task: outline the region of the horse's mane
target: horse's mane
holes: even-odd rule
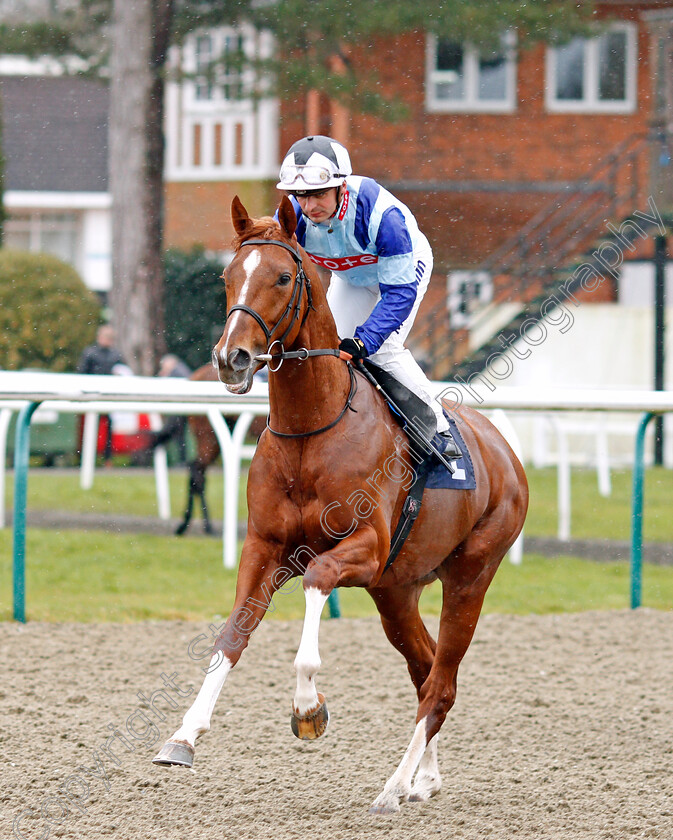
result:
[[[269,216],[264,216],[257,219],[250,218],[250,223],[243,232],[235,237],[232,243],[233,250],[237,252],[243,243],[252,238],[273,239],[285,241],[291,244],[285,233],[282,230],[279,222]]]

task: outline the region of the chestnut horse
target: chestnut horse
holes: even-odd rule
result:
[[[405,659],[419,700],[414,732],[402,760],[371,807],[374,813],[395,813],[403,800],[427,800],[441,789],[437,753],[438,733],[455,699],[457,670],[475,631],[485,593],[501,561],[522,529],[528,502],[527,482],[522,466],[502,436],[485,417],[466,407],[454,412],[474,464],[476,490],[426,489],[419,516],[394,564],[387,566],[391,535],[400,516],[414,467],[408,443],[379,393],[333,350],[340,342],[316,269],[295,239],[296,217],[288,198],[281,199],[277,222],[270,218],[252,220],[237,197],[232,204],[232,221],[238,237],[234,258],[224,273],[230,307],[225,329],[212,354],[221,378],[231,393],[246,394],[256,371],[268,360],[270,416],[250,468],[247,491],[249,516],[232,613],[217,638],[204,683],[181,725],[154,760],[156,764],[192,764],[195,740],[209,729],[213,707],[231,668],[236,664],[277,589],[295,575],[302,575],[306,606],[303,630],[295,661],[296,685],[291,728],[300,739],[321,736],[329,723],[324,696],[316,690],[315,678],[321,664],[318,642],[321,612],[335,587],[364,586],[378,607],[385,634]],[[443,601],[437,642],[430,635],[419,614],[418,603],[423,586],[440,579]]]

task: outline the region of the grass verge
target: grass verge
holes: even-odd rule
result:
[[[187,619],[208,621],[229,614],[234,599],[236,570],[222,569],[221,543],[218,539],[159,537],[143,534],[131,535],[92,531],[62,531],[29,528],[27,539],[27,580],[26,609],[28,620],[63,622],[131,622],[141,620]],[[626,563],[597,563],[570,557],[551,558],[528,554],[518,568],[504,560],[487,594],[484,612],[519,614],[621,609],[629,607],[629,569]],[[643,605],[663,609],[673,609],[673,568],[645,565],[643,575]],[[11,531],[0,532],[0,553],[6,559],[0,566],[0,620],[12,618]],[[269,618],[293,619],[303,617],[304,600],[300,582],[295,580],[275,596]],[[375,614],[375,608],[365,590],[341,588],[339,595],[342,614],[348,618]],[[436,616],[441,608],[441,587],[436,582],[422,595],[422,613]]]

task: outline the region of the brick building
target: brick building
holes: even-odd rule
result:
[[[501,51],[482,56],[469,45],[444,42],[419,31],[355,48],[349,57],[364,77],[377,78],[382,93],[405,103],[408,117],[396,123],[346,110],[316,91],[301,100],[287,99],[262,106],[229,96],[238,79],[233,77],[217,91],[197,79],[169,93],[168,156],[182,155],[182,173],[167,166],[167,238],[180,245],[196,236],[212,249],[225,248],[230,234],[227,208],[237,191],[255,214],[272,212],[279,197],[273,186],[279,156],[297,137],[312,133],[330,134],[349,146],[355,171],[376,178],[412,207],[435,252],[435,275],[412,336],[416,351],[437,378],[447,377],[459,361],[472,358],[480,345],[536,298],[544,300],[564,270],[606,233],[606,223],[621,224],[633,211],[647,212],[649,194],[663,212],[672,208],[670,148],[673,105],[673,2],[603,2],[598,8],[598,36],[555,47],[539,45],[518,50],[514,32],[503,36]],[[271,48],[250,31],[205,34],[190,43],[180,61],[193,72],[226,43],[251,51]],[[618,281],[612,277],[591,293],[592,302],[618,300]],[[638,257],[651,257],[652,240],[637,239]]]
[[[299,100],[248,97],[249,81],[233,59],[238,50],[257,57],[275,49],[270,36],[247,27],[196,33],[171,60],[191,75],[180,83],[166,85],[166,245],[187,248],[199,242],[211,251],[226,252],[232,235],[229,219],[230,199],[237,193],[255,216],[273,212],[279,198],[274,186],[281,154],[298,137],[308,133],[329,133],[349,145],[355,170],[380,180],[411,207],[435,249],[435,274],[412,335],[416,352],[436,378],[450,377],[460,362],[471,371],[486,363],[491,345],[504,327],[540,317],[550,294],[606,235],[608,223],[618,227],[634,212],[648,213],[650,195],[661,214],[671,211],[671,137],[673,122],[673,2],[601,2],[597,36],[554,47],[517,48],[516,33],[503,34],[501,50],[482,55],[468,44],[450,43],[420,31],[354,48],[350,58],[364,76],[377,79],[382,93],[403,100],[409,116],[395,123],[345,110],[316,91]],[[6,107],[8,171],[25,175],[8,183],[8,241],[27,241],[20,225],[32,224],[35,247],[49,247],[49,238],[39,234],[63,207],[52,207],[56,193],[74,195],[76,181],[62,176],[58,186],[29,182],[17,159],[27,152],[13,126],[30,102],[42,102],[32,113],[56,125],[63,98],[47,98],[45,90],[28,81],[34,92]],[[73,207],[68,210],[69,237],[82,268],[84,253],[98,259],[98,289],[109,283],[104,235],[90,251],[81,245],[91,208]],[[589,292],[580,285],[574,292],[594,303],[619,301],[619,272]],[[637,234],[625,257],[649,260],[658,229],[652,221],[642,237]],[[74,152],[85,168],[104,145],[91,138],[58,149],[64,156]],[[76,119],[98,121],[106,95],[83,94]],[[214,55],[233,55],[215,83],[205,70]],[[87,201],[99,202],[102,213],[109,202],[106,180],[99,179]],[[48,171],[67,172],[58,162]],[[19,191],[23,205],[12,203]]]

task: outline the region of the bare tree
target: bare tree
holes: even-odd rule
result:
[[[140,374],[150,375],[155,372],[158,357],[165,351],[163,313],[163,177],[163,109],[164,89],[162,73],[167,48],[172,0],[115,0],[113,6],[109,138],[110,186],[112,197],[113,271],[114,281],[111,299],[120,350]]]

